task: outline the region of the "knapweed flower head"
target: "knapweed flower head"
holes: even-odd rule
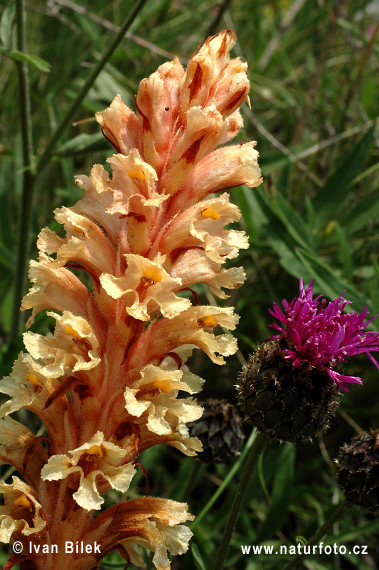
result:
[[[269,313],[280,321],[269,326],[280,332],[259,346],[242,371],[238,392],[240,405],[249,419],[263,432],[276,439],[297,442],[307,441],[325,430],[338,405],[339,390],[348,391],[347,384],[363,382],[359,377],[346,375],[336,370],[349,356],[366,353],[375,365],[379,367],[371,352],[379,351],[379,333],[365,330],[375,317],[365,321],[368,313],[366,307],[360,314],[353,312],[343,313],[349,302],[342,295],[328,303],[322,296],[313,297],[313,282],[307,287],[300,278],[299,295],[289,302],[282,300],[283,310],[275,303]]]
[[[242,285],[246,275],[241,267],[225,267],[225,262],[236,257],[240,248],[249,247],[245,232],[227,227],[241,217],[225,190],[241,183],[253,188],[262,182],[254,143],[226,145],[243,127],[239,108],[248,96],[247,64],[228,55],[235,42],[235,34],[228,30],[209,38],[190,60],[186,70],[177,59],[160,66],[156,72],[140,83],[133,112],[118,96],[97,118],[104,134],[117,151],[108,159],[109,171],[100,165],[93,166],[90,176],[76,177],[84,196],[72,207],[57,208],[54,216],[64,229],[58,234],[46,227],[38,237],[39,260],[31,261],[29,276],[33,285],[23,300],[22,310],[31,309],[28,328],[38,313],[44,310],[53,322],[51,333],[44,335],[29,331],[24,334],[25,352],[20,354],[10,375],[0,383],[0,392],[10,397],[0,408],[0,461],[14,466],[21,478],[15,477],[12,484],[3,483],[4,505],[0,510],[0,541],[18,540],[25,545],[24,552],[9,559],[7,569],[18,563],[21,570],[29,568],[62,570],[68,565],[64,542],[78,540],[85,548],[69,556],[72,569],[97,568],[101,557],[117,549],[128,562],[144,567],[141,546],[153,552],[152,562],[158,570],[170,568],[168,555],[185,553],[191,533],[182,523],[193,519],[184,503],[146,496],[130,500],[126,495],[136,470],[143,467],[143,451],[162,442],[190,456],[202,450],[199,438],[191,436],[186,423],[199,419],[203,410],[194,398],[204,382],[185,365],[195,347],[203,350],[216,365],[237,350],[236,339],[225,330],[233,330],[239,320],[232,307],[201,305],[193,286],[200,283],[221,298]],[[37,436],[9,415],[23,408],[37,415],[44,425],[43,435]],[[93,517],[104,505],[105,492],[120,493],[120,503]],[[58,555],[42,549],[42,544],[57,545]],[[32,549],[24,542],[31,535],[38,548]],[[101,545],[100,552],[92,548],[96,541]]]
[[[379,333],[365,330],[375,317],[365,321],[368,312],[366,306],[361,313],[352,312],[344,313],[344,309],[350,302],[342,295],[328,303],[321,295],[313,298],[313,280],[309,286],[305,286],[300,278],[299,295],[290,302],[282,301],[284,311],[275,303],[269,312],[283,324],[272,323],[270,327],[279,331],[280,335],[276,335],[271,339],[285,339],[288,347],[283,349],[284,357],[291,362],[294,368],[301,368],[305,363],[312,367],[325,370],[343,391],[348,391],[347,384],[354,383],[362,384],[361,378],[342,374],[334,369],[339,363],[343,362],[350,356],[365,353],[379,369],[378,363],[371,354],[372,351],[379,351]]]
[[[244,443],[244,435],[242,427],[242,420],[235,406],[226,400],[210,398],[201,402],[204,409],[202,417],[195,421],[189,424],[190,434],[199,438],[204,448],[198,457],[202,462],[210,464],[221,463],[225,465],[229,464],[239,456]]]
[[[379,510],[379,429],[373,429],[368,432],[363,432],[357,436],[348,444],[344,444],[340,450],[336,461],[337,465],[337,483],[344,494],[347,501],[362,508],[375,512]]]

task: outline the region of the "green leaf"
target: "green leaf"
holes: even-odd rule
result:
[[[285,198],[279,191],[275,191],[275,195],[271,198],[265,191],[255,193],[255,197],[261,207],[264,211],[272,228],[280,229],[281,238],[285,238],[285,234],[287,234],[287,239],[293,240],[292,247],[296,244],[306,249],[311,249],[311,235],[309,230],[303,221],[301,217]]]
[[[308,275],[315,280],[315,290],[330,298],[334,298],[339,297],[345,290],[345,297],[354,304],[354,310],[359,311],[363,310],[366,305],[371,313],[372,311],[366,297],[364,297],[349,283],[342,281],[327,264],[322,261],[317,255],[299,248],[296,252],[297,257],[302,263]]]
[[[5,565],[9,558],[9,554],[6,552],[4,552],[0,551],[0,562],[2,565],[2,567],[5,566]]]
[[[74,155],[80,153],[92,152],[96,150],[100,150],[108,148],[109,146],[107,142],[101,132],[92,135],[83,133],[67,141],[58,148],[56,154],[59,156],[69,156]]]
[[[355,178],[353,182],[354,184],[359,182],[365,178],[372,175],[373,174],[379,169],[379,162],[376,162],[376,163],[372,165],[365,170],[357,176]]]
[[[375,519],[364,524],[355,526],[344,532],[339,535],[324,539],[325,544],[330,544],[336,542],[342,544],[352,541],[356,540],[358,538],[362,539],[363,536],[369,535],[373,532],[379,529],[379,518]]]
[[[1,295],[0,305],[1,327],[4,331],[9,332],[11,327],[12,315],[13,290],[12,283],[12,277],[10,273],[8,280],[4,280],[4,295],[5,296]]]
[[[259,223],[262,219],[266,219],[265,227],[259,229],[263,235],[265,231],[269,237],[272,246],[280,258],[280,263],[287,272],[298,279],[300,276],[309,281],[313,278],[312,274],[304,272],[304,264],[300,262],[296,255],[297,245],[289,234],[285,225],[282,221],[276,210],[273,206],[269,197],[263,192],[257,192],[251,199],[256,202],[256,207],[251,210],[259,214]]]
[[[323,188],[320,189],[313,202],[314,208],[316,213],[315,217],[317,225],[320,228],[337,213],[347,196],[350,188],[354,180],[362,170],[369,150],[374,138],[374,126],[372,126],[363,136],[360,140],[337,169],[326,182]]]
[[[14,21],[15,7],[15,2],[9,2],[3,11],[0,23],[0,39],[4,47],[10,50],[12,46],[12,33]]]
[[[362,561],[359,556],[352,554],[349,551],[344,554],[343,555],[344,558],[349,561],[349,567],[355,568],[357,570],[367,570],[368,567],[364,557]],[[325,566],[323,569],[324,570]]]
[[[12,251],[7,248],[4,244],[0,242],[0,266],[2,266],[5,268],[9,269],[13,268],[15,261],[15,257]]]
[[[262,452],[259,457],[258,461],[257,470],[259,477],[260,482],[264,493],[268,501],[270,501],[271,500],[266,484],[263,471],[263,466],[264,452]]]
[[[17,61],[23,61],[34,66],[41,71],[46,73],[50,71],[50,64],[41,58],[37,56],[30,54],[25,53],[18,50],[14,50],[10,52],[10,56]]]
[[[286,519],[288,510],[291,502],[291,497],[294,478],[295,448],[292,443],[286,443],[280,455],[278,462],[278,468],[273,485],[272,500],[265,520],[261,528],[258,538],[258,543],[274,536],[278,529],[279,530]]]
[[[206,570],[206,567],[204,563],[198,547],[196,543],[192,543],[191,546],[191,552],[198,570]]]
[[[12,180],[12,163],[10,159],[7,159],[2,162],[0,170],[0,247],[8,251],[14,247],[14,234],[13,232],[14,208],[12,208],[12,196],[9,190],[9,180]],[[6,253],[6,257],[9,258],[8,253]],[[14,260],[12,259],[11,263],[13,264]]]
[[[279,152],[274,153],[268,153],[260,158],[259,162],[261,169],[263,175],[266,176],[276,170],[277,170],[290,163],[289,157]]]
[[[101,568],[108,569],[117,569],[121,570],[125,568],[125,560],[123,560],[119,562],[112,562],[102,561],[102,563]]]
[[[379,217],[379,190],[377,190],[361,198],[356,205],[349,208],[346,212],[342,214],[339,221],[346,233],[351,236],[352,235],[359,230],[363,228],[367,228],[367,225]]]
[[[102,101],[111,101],[116,93],[120,94],[124,103],[131,104],[133,100],[133,95],[138,89],[138,83],[130,82],[126,76],[118,71],[115,67],[108,63],[105,69],[102,70],[97,79],[89,94],[90,97]]]
[[[237,198],[239,207],[241,211],[246,228],[247,233],[251,239],[254,239],[257,233],[257,230],[253,220],[253,217],[251,213],[254,207],[251,202],[251,189],[244,187],[239,187],[234,189],[234,193]]]
[[[337,222],[335,222],[334,225],[335,232],[338,240],[344,264],[345,274],[351,282],[353,278],[352,274],[353,268],[351,252],[349,245],[346,238],[346,233],[344,227]]]
[[[275,193],[275,199],[280,217],[287,229],[289,233],[300,246],[307,248],[311,248],[312,243],[310,230],[304,222],[303,219],[295,209],[290,204],[286,198],[277,190]]]

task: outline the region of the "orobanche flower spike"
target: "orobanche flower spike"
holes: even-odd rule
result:
[[[148,496],[121,502],[93,517],[104,506],[104,493],[111,489],[126,493],[137,467],[140,452],[163,442],[191,456],[202,449],[199,439],[190,436],[186,424],[200,418],[202,409],[191,396],[201,389],[202,380],[187,369],[186,362],[194,348],[200,348],[218,365],[237,350],[235,339],[217,328],[234,329],[238,320],[231,307],[201,306],[191,288],[195,283],[207,284],[214,294],[224,299],[227,290],[240,287],[245,278],[242,268],[225,268],[223,263],[248,245],[244,232],[224,228],[241,215],[226,193],[214,194],[239,184],[256,187],[262,182],[254,143],[222,146],[238,133],[243,123],[238,109],[248,96],[247,65],[238,58],[230,60],[229,53],[235,42],[234,32],[224,31],[208,39],[190,60],[186,71],[177,59],[166,63],[140,84],[133,113],[117,95],[109,108],[96,116],[103,132],[117,152],[108,159],[111,175],[100,165],[93,166],[90,176],[77,176],[77,182],[85,194],[72,208],[59,208],[54,215],[65,231],[64,238],[45,228],[38,237],[39,260],[30,262],[31,289],[23,301],[22,309],[33,309],[27,327],[40,311],[46,311],[55,323],[53,333],[45,336],[31,332],[24,333],[25,353],[21,353],[10,376],[0,383],[0,391],[10,397],[1,407],[0,448],[1,461],[14,466],[19,474],[1,485],[5,505],[0,508],[0,541],[20,541],[23,553],[12,556],[6,566],[7,570],[17,563],[21,570],[31,569],[96,568],[100,558],[117,549],[128,562],[144,567],[141,546],[153,552],[153,563],[158,570],[170,568],[168,555],[185,553],[191,533],[182,523],[192,519],[186,504]],[[44,424],[45,432],[39,437],[8,415],[22,408],[36,413]]]
[[[339,389],[346,392],[350,383],[362,383],[361,378],[342,374],[338,369],[349,356],[366,353],[372,362],[379,368],[378,364],[371,352],[379,351],[379,333],[364,330],[375,317],[365,321],[368,314],[366,307],[361,313],[343,311],[349,302],[342,295],[328,303],[321,295],[313,299],[313,282],[305,288],[301,278],[299,295],[290,302],[283,300],[283,310],[276,304],[268,311],[280,322],[269,326],[280,332],[259,346],[242,373],[240,386],[238,387],[241,405],[254,424],[263,432],[274,438],[291,441],[305,441],[322,432],[328,427],[328,420],[337,408]]]

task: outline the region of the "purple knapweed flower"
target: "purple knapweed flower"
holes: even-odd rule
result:
[[[300,295],[289,302],[283,300],[284,313],[275,302],[269,312],[284,325],[274,323],[269,326],[281,332],[269,340],[286,338],[289,348],[283,350],[285,359],[292,360],[293,368],[299,368],[306,363],[315,368],[325,370],[343,391],[348,392],[346,384],[355,383],[362,384],[361,378],[338,373],[334,368],[339,362],[345,361],[347,357],[365,352],[372,362],[379,368],[379,364],[371,354],[371,351],[379,351],[379,333],[364,330],[375,317],[365,321],[368,312],[366,306],[360,314],[355,312],[343,313],[344,308],[351,302],[343,298],[344,294],[328,303],[321,295],[313,299],[313,280],[309,286],[304,286],[301,277],[299,284]]]

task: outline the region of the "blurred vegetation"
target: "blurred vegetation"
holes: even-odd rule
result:
[[[207,36],[227,27],[236,30],[238,43],[233,52],[248,62],[251,82],[251,111],[246,104],[242,109],[245,125],[240,140],[256,140],[265,181],[259,189],[238,188],[230,192],[243,213],[242,223],[250,238],[250,249],[242,253],[237,263],[245,267],[248,282],[226,302],[234,305],[241,317],[238,333],[240,353],[220,369],[207,361],[205,355],[196,354],[191,369],[206,378],[205,396],[235,398],[233,388],[243,361],[259,342],[270,336],[268,307],[284,298],[291,299],[297,294],[299,276],[307,283],[315,279],[315,293],[337,298],[344,290],[358,312],[366,305],[372,314],[379,313],[379,205],[378,134],[376,130],[378,79],[378,3],[373,1],[295,0],[222,0],[156,0],[147,2],[80,105],[74,117],[36,173],[29,242],[34,245],[39,231],[45,225],[56,228],[52,210],[61,205],[72,205],[82,194],[74,184],[74,174],[88,173],[93,163],[102,163],[114,151],[101,134],[93,113],[107,107],[117,92],[131,106],[140,80],[176,54],[184,63]],[[15,62],[29,65],[33,150],[36,157],[42,157],[52,135],[135,4],[130,0],[75,2],[68,0],[31,1],[27,2],[26,51],[17,49],[14,0],[3,3],[0,25],[0,359],[0,377],[8,373],[22,343],[22,336],[11,334],[14,291],[24,183],[20,121],[20,87]],[[271,446],[255,471],[229,555],[228,568],[235,570],[282,569],[288,556],[242,556],[240,544],[296,544],[296,537],[309,538],[339,500],[332,461],[342,443],[353,436],[356,428],[378,427],[378,370],[364,357],[345,367],[364,378],[364,387],[354,386],[342,399],[340,411],[326,436],[306,447]],[[140,458],[148,472],[152,494],[189,501],[191,511],[197,516],[231,469],[222,465],[200,470],[191,491],[184,495],[190,471],[197,462],[169,448],[153,448]],[[374,568],[379,559],[378,540],[379,522],[372,516],[352,510],[345,514],[324,543],[369,544],[369,556],[320,556],[307,558],[308,568]],[[197,526],[189,553],[173,563],[173,569],[209,570],[236,490],[238,473]],[[130,496],[145,494],[143,475],[135,478]],[[44,316],[36,320],[33,330],[46,333],[50,324]],[[103,568],[123,567],[116,555],[101,563]],[[198,288],[204,301],[212,301],[207,290]],[[7,561],[6,547],[0,555],[0,563]],[[33,418],[27,418],[32,429],[39,430]],[[26,257],[36,257],[35,245]]]

